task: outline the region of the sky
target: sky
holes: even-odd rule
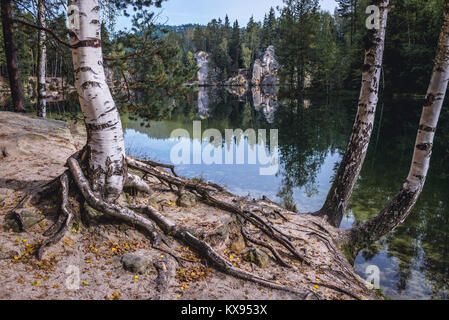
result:
[[[256,21],[262,21],[265,13],[269,11],[270,7],[275,7],[282,4],[283,0],[169,0],[164,2],[160,15],[159,23],[164,23],[168,25],[179,25],[191,23],[206,24],[214,18],[221,18],[224,20],[226,13],[232,22],[238,19],[240,27],[245,25],[253,14]],[[321,9],[333,12],[337,5],[335,0],[320,0]],[[117,28],[130,27],[129,19],[120,16],[117,21]]]

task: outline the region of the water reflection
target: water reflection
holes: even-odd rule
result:
[[[320,208],[324,201],[349,138],[356,110],[357,96],[322,99],[293,96],[276,88],[253,88],[249,90],[239,87],[220,91],[208,88],[202,88],[188,99],[174,102],[169,100],[160,103],[157,112],[150,113],[146,119],[124,116],[121,121],[126,129],[125,140],[128,152],[164,162],[170,162],[170,150],[176,142],[170,139],[170,134],[174,129],[183,128],[193,136],[192,120],[201,120],[203,131],[214,127],[222,133],[223,141],[214,141],[214,148],[224,150],[235,147],[236,141],[225,141],[225,129],[279,129],[279,149],[280,169],[276,176],[260,176],[258,166],[247,165],[180,165],[177,171],[184,176],[193,177],[201,176],[226,185],[231,192],[258,197],[266,195],[302,212],[314,211]],[[428,179],[421,197],[407,221],[381,240],[359,254],[355,264],[356,271],[364,278],[367,265],[377,265],[381,272],[380,284],[384,294],[392,298],[449,299],[449,173],[448,169],[449,113],[447,106],[443,112],[435,143],[434,153]],[[408,172],[422,103],[415,101],[390,99],[384,101],[384,105],[377,117],[371,145],[342,227],[349,227],[373,217],[396,194]],[[49,103],[48,117],[79,114],[78,108]],[[247,149],[249,144],[245,139],[241,141]],[[203,147],[208,145],[209,141],[201,141]]]
[[[236,166],[228,167],[187,166],[181,169],[181,173],[190,176],[202,175],[209,179],[227,184],[232,192],[246,195],[248,191],[254,197],[265,195],[276,198],[292,209],[296,209],[300,212],[310,212],[320,208],[326,196],[351,132],[357,97],[307,100],[301,97],[287,95],[282,92],[272,94],[259,88],[236,95],[223,92],[209,92],[209,117],[202,122],[205,127],[223,130],[227,128],[279,128],[279,148],[281,167],[277,177],[260,177],[254,169]],[[413,212],[405,223],[371,247],[361,252],[357,258],[355,268],[363,278],[368,265],[377,265],[381,272],[381,287],[385,295],[392,298],[447,299],[449,286],[449,214],[448,210],[449,192],[445,138],[448,136],[447,113],[443,117],[436,143],[432,165],[424,191]],[[373,217],[398,191],[408,170],[421,108],[419,101],[386,100],[377,120],[373,138],[367,158],[342,227],[349,227]],[[168,122],[171,127],[189,127],[190,120],[183,116],[187,111],[179,109]],[[154,141],[145,138],[148,156],[163,157],[164,151],[153,149]],[[128,134],[129,141],[136,140]],[[199,112],[194,118],[201,119]]]

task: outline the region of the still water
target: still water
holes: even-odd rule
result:
[[[247,160],[243,165],[192,164],[176,166],[178,173],[187,177],[201,177],[225,185],[233,193],[258,198],[264,195],[281,202],[296,206],[299,212],[311,212],[319,209],[324,201],[349,138],[356,112],[357,96],[322,99],[313,98],[305,99],[278,96],[272,92],[253,92],[239,97],[223,90],[202,89],[191,100],[176,102],[176,107],[163,119],[156,121],[126,120],[125,142],[129,152],[137,156],[144,156],[162,162],[170,162],[170,150],[180,142],[170,138],[171,131],[181,128],[187,130],[192,138],[194,120],[201,121],[203,131],[211,128],[218,129],[225,138],[225,129],[279,129],[279,169],[276,175],[262,176],[259,171],[261,165],[250,165]],[[444,113],[435,151],[431,171],[422,196],[408,220],[389,235],[370,248],[360,253],[355,262],[356,271],[364,278],[367,265],[376,265],[380,270],[380,286],[384,294],[393,299],[447,299],[449,290],[449,168],[446,161],[449,147],[447,117]],[[353,195],[349,210],[342,224],[342,228],[348,228],[377,214],[399,190],[408,172],[421,108],[420,101],[390,100],[380,103],[371,145],[363,170]],[[209,145],[211,150],[224,156],[227,150],[234,147],[236,141],[227,141],[223,137],[223,141],[205,140],[201,142],[203,149]],[[192,147],[190,157],[191,163],[195,153]],[[239,141],[248,149],[248,141]]]
[[[223,139],[182,139],[184,145],[195,142],[211,154],[218,153],[224,162],[225,154],[238,145],[245,147],[246,152],[259,149],[265,155],[278,160],[279,169],[275,175],[260,175],[261,164],[250,165],[246,156],[244,165],[202,164],[177,165],[178,174],[188,177],[201,177],[227,186],[228,190],[236,194],[258,198],[264,195],[297,209],[300,213],[316,211],[322,206],[350,136],[356,112],[357,95],[325,98],[310,97],[306,99],[291,96],[270,88],[244,93],[213,89],[202,89],[188,99],[161,103],[155,113],[157,120],[126,115],[122,116],[127,152],[133,155],[169,163],[172,147],[179,145],[179,140],[169,138],[174,129],[184,129],[193,137],[193,121],[201,121],[202,132],[208,129],[216,129],[222,134]],[[380,270],[380,286],[384,295],[393,299],[449,299],[449,165],[449,105],[446,103],[437,135],[430,172],[422,195],[407,221],[371,247],[361,252],[355,261],[355,269],[364,279],[367,266],[376,265]],[[421,101],[386,98],[380,101],[376,118],[376,123],[366,161],[353,194],[348,212],[342,224],[343,229],[366,220],[378,213],[398,191],[408,173],[421,109]],[[266,145],[249,143],[247,139],[225,139],[225,129],[262,130],[278,129],[278,148],[269,152],[269,138]],[[59,104],[51,104],[47,116],[57,118],[61,115],[75,114],[78,110]],[[192,163],[199,149],[191,148],[189,157]]]

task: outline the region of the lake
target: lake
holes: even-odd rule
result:
[[[357,106],[357,94],[344,96],[299,98],[282,92],[278,93],[275,88],[255,89],[247,93],[202,87],[199,92],[181,101],[168,101],[158,112],[155,120],[123,115],[122,120],[124,127],[127,152],[133,155],[167,163],[171,162],[171,151],[175,146],[188,147],[192,144],[187,158],[192,163],[201,157],[200,153],[214,154],[225,163],[226,153],[240,146],[249,154],[248,150],[257,150],[272,160],[277,159],[278,168],[276,175],[260,175],[262,164],[248,164],[249,156],[244,157],[244,164],[207,164],[203,162],[196,164],[181,164],[177,166],[177,174],[188,177],[201,177],[226,186],[228,190],[238,195],[259,198],[265,195],[303,213],[316,211],[322,206],[350,136]],[[368,266],[375,265],[380,269],[380,286],[384,295],[393,299],[449,299],[449,165],[449,113],[446,105],[437,134],[430,172],[422,196],[407,220],[387,236],[359,254],[355,262],[355,269],[360,276],[367,278],[365,271]],[[375,125],[367,157],[342,226],[348,228],[376,215],[399,190],[409,170],[422,104],[418,100],[388,98],[379,102]],[[278,129],[278,148],[269,152],[270,137],[263,143],[243,139],[225,138],[225,129],[243,129],[266,130],[267,134],[273,129]],[[223,138],[202,139],[193,135],[193,121],[200,121],[202,132],[208,129],[217,129]],[[58,104],[49,106],[49,117],[57,117],[65,111],[77,112]],[[170,134],[177,129],[184,129],[190,138],[172,139]]]

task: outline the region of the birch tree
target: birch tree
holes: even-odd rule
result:
[[[38,35],[38,58],[37,87],[38,91],[37,110],[37,115],[41,117],[46,117],[46,55],[46,32],[43,30],[39,30]],[[45,0],[38,0],[38,26],[44,28],[46,27],[45,20]]]
[[[101,42],[100,8],[97,0],[69,0],[68,5],[68,17],[71,28],[71,40],[73,65],[75,74],[75,83],[88,134],[87,148],[88,146],[89,178],[92,189],[97,196],[108,201],[115,201],[119,196],[123,188],[124,181],[127,175],[124,142],[121,120],[107,83],[103,66],[103,58]]]
[[[336,176],[323,206],[316,214],[326,218],[331,225],[339,227],[349,202],[353,190],[364,162],[366,156],[374,125],[376,108],[377,107],[379,87],[383,58],[388,13],[389,0],[381,0],[375,3],[378,7],[380,12],[379,21],[379,29],[373,29],[368,31],[365,52],[365,58],[363,68],[362,82],[358,104],[358,108],[352,134]]]
[[[422,191],[424,186],[429,168],[435,134],[441,110],[446,93],[449,79],[449,0],[445,0],[444,16],[444,20],[440,35],[435,62],[424,105],[419,125],[412,162],[407,178],[404,183],[402,188],[390,203],[375,217],[360,225],[344,231],[342,233],[340,241],[345,247],[350,257],[354,258],[360,250],[368,246],[388,233],[405,220],[414,206]]]

